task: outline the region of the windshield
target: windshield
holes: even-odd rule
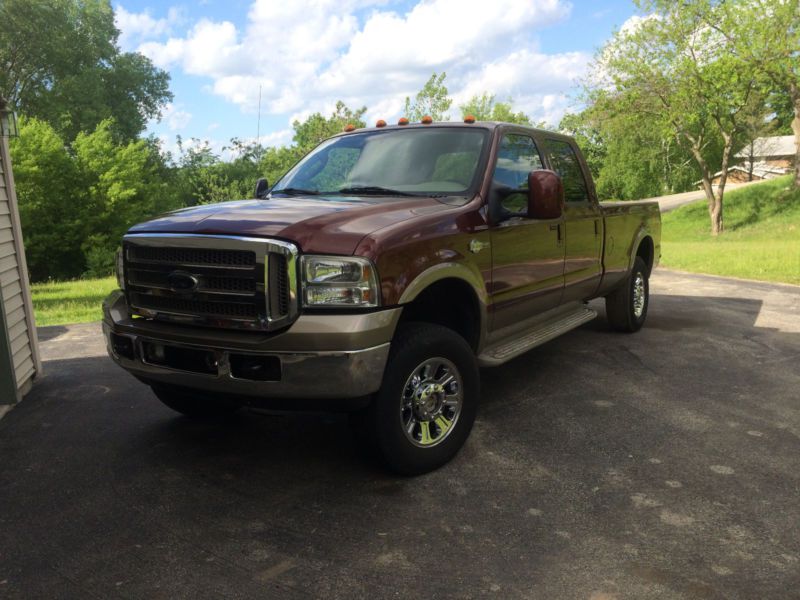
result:
[[[322,143],[303,159],[274,186],[272,193],[352,194],[395,195],[433,195],[437,196],[466,195],[477,185],[479,166],[488,134],[486,130],[449,127],[432,127],[424,129],[373,131],[333,138]]]

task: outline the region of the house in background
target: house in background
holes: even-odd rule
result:
[[[738,164],[729,167],[727,183],[742,183],[776,178],[790,173],[793,167],[796,151],[794,135],[756,138],[736,154],[735,158]],[[718,185],[722,171],[715,173],[712,179],[712,185]]]
[[[41,373],[41,369],[30,289],[9,149],[8,138],[16,134],[16,119],[0,96],[0,417],[12,405],[19,401],[30,388],[34,377]]]
[[[787,174],[792,170],[796,151],[794,135],[785,136],[761,137],[754,140],[735,155],[739,163],[736,167],[737,178],[743,173],[745,178],[740,181],[750,181],[774,178]],[[729,174],[732,182],[733,173]]]

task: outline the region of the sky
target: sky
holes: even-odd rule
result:
[[[174,150],[176,137],[207,139],[218,153],[232,137],[274,145],[289,145],[292,137],[291,123],[314,112],[331,113],[337,99],[354,108],[367,105],[366,122],[370,124],[381,118],[393,123],[401,114],[405,97],[415,95],[433,72],[447,72],[446,84],[453,100],[452,117],[459,118],[458,106],[474,95],[489,91],[500,101],[512,100],[514,109],[526,112],[534,120],[557,124],[564,112],[578,106],[579,83],[596,49],[637,12],[631,0],[301,0],[202,0],[195,2],[144,0],[123,0],[113,5],[123,51],[139,51],[170,74],[174,100],[164,110],[161,120],[150,122],[147,133],[160,137],[166,149]]]

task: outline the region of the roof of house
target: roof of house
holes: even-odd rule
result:
[[[753,175],[762,179],[766,178],[770,175],[779,176],[787,174],[789,169],[771,166],[764,163],[754,163],[752,171]],[[728,168],[728,172],[736,171],[740,171],[747,174],[749,171],[746,167],[737,165],[735,165]],[[722,171],[717,171],[712,177],[712,179],[719,177],[722,173]],[[701,184],[703,180],[699,180],[693,183],[696,184],[694,185]]]
[[[786,136],[777,136],[756,138],[753,142],[753,156],[758,157],[773,157],[794,155],[796,152],[795,139],[791,134]],[[739,158],[748,158],[750,155],[750,146],[749,144],[735,155]]]

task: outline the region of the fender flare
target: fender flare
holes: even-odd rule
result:
[[[477,300],[480,322],[480,332],[478,344],[478,349],[482,348],[484,341],[487,337],[489,314],[488,310],[489,296],[484,283],[483,276],[477,268],[471,268],[462,263],[452,262],[447,262],[432,266],[418,274],[405,288],[398,302],[400,306],[410,303],[434,283],[447,279],[456,279],[464,282],[474,291]]]
[[[630,253],[628,271],[632,271],[637,254],[638,249],[644,239],[649,237],[652,241],[653,237],[647,227],[643,225],[639,229],[633,241],[633,243],[630,249]],[[655,263],[655,256],[654,261]]]

